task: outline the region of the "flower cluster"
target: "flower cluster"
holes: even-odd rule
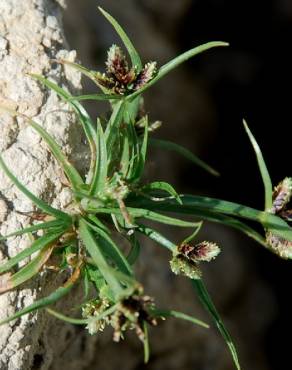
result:
[[[128,94],[138,90],[144,86],[155,77],[156,73],[157,73],[156,62],[148,62],[141,71],[137,71],[136,65],[130,68],[125,56],[121,48],[116,45],[112,45],[108,52],[108,57],[106,63],[106,73],[96,72],[95,77],[97,83],[112,93],[122,95]]]
[[[157,325],[157,319],[150,313],[155,307],[152,297],[141,295],[139,291],[130,296],[121,300],[120,302],[114,305],[106,299],[100,299],[94,300],[85,304],[82,309],[82,316],[88,320],[87,329],[91,335],[95,334],[100,331],[103,331],[106,325],[110,325],[114,328],[113,340],[118,343],[126,330],[135,330],[138,337],[143,342],[145,338],[144,325],[145,322],[153,326]]]
[[[291,200],[292,194],[292,178],[287,177],[276,187],[273,193],[273,204],[270,212],[277,215],[282,218],[286,221],[292,221],[292,210],[289,206]],[[292,258],[292,242],[276,235],[270,231],[266,231],[266,239],[268,244],[273,250],[277,254],[281,257],[287,259]]]
[[[171,270],[176,274],[182,274],[192,279],[200,279],[202,274],[200,268],[198,267],[198,263],[203,262],[209,262],[216,257],[220,253],[220,249],[217,244],[205,241],[193,246],[186,243],[179,245],[175,254],[170,262]]]

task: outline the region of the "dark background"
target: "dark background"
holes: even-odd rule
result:
[[[154,152],[149,172],[151,176],[171,181],[179,191],[205,194],[262,209],[264,200],[263,188],[253,151],[242,126],[242,117],[246,118],[263,151],[274,185],[291,174],[290,159],[291,90],[292,60],[292,2],[288,0],[258,1],[225,0],[113,1],[108,0],[97,2],[120,20],[127,30],[145,60],[157,60],[161,64],[185,50],[207,41],[220,40],[230,42],[230,48],[215,49],[197,57],[170,75],[148,94],[147,107],[153,119],[161,119],[164,125],[160,132],[161,136],[185,145],[220,171],[222,177],[215,179],[176,156]],[[212,293],[221,313],[226,319],[238,344],[244,369],[258,370],[262,369],[275,370],[287,368],[290,361],[291,306],[290,301],[291,263],[277,258],[245,237],[224,228],[208,226],[205,236],[226,244],[225,254],[230,253],[232,257],[224,257],[205,273]],[[66,32],[70,45],[78,50],[79,57],[83,64],[96,69],[102,65],[107,47],[117,41],[111,28],[95,11],[97,1],[74,0],[70,3],[65,16]],[[230,359],[225,362],[220,360],[226,348],[222,345],[213,360],[208,362],[205,356],[201,362],[195,358],[190,361],[187,353],[173,369],[233,369]],[[149,369],[171,368],[163,362],[159,365],[149,363]],[[94,86],[85,83],[86,91],[94,91]],[[125,369],[135,368],[129,364]]]

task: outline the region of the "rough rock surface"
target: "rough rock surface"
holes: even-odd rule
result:
[[[67,106],[59,100],[55,93],[49,92],[26,74],[31,72],[46,75],[72,91],[80,89],[80,78],[79,74],[55,64],[51,64],[51,59],[61,57],[73,61],[76,56],[75,51],[69,51],[62,31],[61,12],[62,1],[44,0],[0,0],[0,103],[32,117],[43,126],[53,135],[69,156],[74,150],[74,159],[78,164],[84,149],[81,135],[73,113],[69,111]],[[73,328],[56,322],[43,314],[33,314],[22,318],[13,323],[0,328],[0,370],[14,370],[59,368],[58,363],[62,353],[62,360],[75,357],[70,369],[79,368],[81,361],[84,365],[90,357],[86,349],[90,343],[85,341],[82,335],[76,336]],[[71,200],[63,183],[60,168],[53,159],[46,146],[37,134],[21,118],[13,119],[9,115],[1,113],[0,120],[0,150],[7,164],[21,181],[35,194],[61,208],[66,206]],[[4,235],[29,224],[31,220],[24,214],[34,210],[32,203],[15,188],[1,170],[0,172],[0,233]],[[28,285],[17,292],[8,293],[0,296],[0,318],[6,317],[19,309],[32,303],[36,298],[49,292],[54,285],[54,274],[44,273],[42,280]],[[0,257],[1,263],[6,257],[14,255],[28,245],[28,239],[18,237],[10,240],[5,246],[2,242],[0,249]],[[68,348],[75,352],[73,357],[72,353]]]

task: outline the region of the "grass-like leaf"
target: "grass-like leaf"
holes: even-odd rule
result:
[[[70,221],[71,217],[65,213],[59,210],[52,207],[42,200],[30,192],[12,173],[8,168],[3,160],[1,154],[0,157],[0,166],[4,172],[9,178],[15,186],[33,202],[38,208],[51,215],[55,217],[66,221]]]
[[[119,269],[121,271],[127,275],[134,277],[133,276],[133,272],[131,267],[129,263],[123,254],[118,247],[114,242],[109,236],[109,235],[100,228],[90,223],[88,223],[88,224],[92,230],[94,230],[97,235],[97,240],[100,245],[101,248],[104,252],[107,255],[113,260]]]
[[[65,229],[61,232],[56,233],[54,232],[49,232],[43,236],[34,241],[30,247],[26,248],[15,256],[10,259],[6,262],[4,264],[0,265],[0,274],[10,270],[10,269],[16,265],[21,261],[36,252],[45,247],[45,246],[55,242],[63,233]]]
[[[101,124],[99,120],[97,120],[97,124],[96,145],[96,154],[97,156],[95,162],[95,169],[93,175],[92,182],[91,180],[89,195],[96,195],[103,190],[105,185],[107,174],[107,151],[105,137]]]
[[[145,121],[145,125],[143,139],[141,147],[139,151],[139,158],[137,168],[135,168],[135,172],[132,178],[132,181],[139,181],[144,171],[145,164],[146,160],[147,149],[148,143],[148,118],[146,118]]]
[[[59,146],[51,136],[38,124],[29,118],[28,120],[30,124],[40,135],[47,144],[50,150],[56,159],[61,165],[71,184],[73,189],[76,190],[83,184],[82,178],[76,169],[71,164],[68,159],[63,153]]]
[[[168,317],[172,317],[188,321],[196,325],[198,325],[205,328],[209,328],[209,325],[202,321],[194,317],[183,313],[178,311],[172,310],[168,310],[154,309],[150,311],[155,315],[155,316],[167,318]]]
[[[98,8],[100,11],[104,16],[112,25],[123,42],[129,54],[133,67],[136,67],[138,72],[142,69],[142,63],[139,55],[131,41],[123,29],[115,19],[108,13],[100,7]]]
[[[65,322],[70,323],[76,325],[87,325],[88,323],[88,319],[79,319],[70,317],[50,308],[46,308],[46,311],[51,315]]]
[[[143,326],[144,338],[143,342],[144,352],[144,362],[146,365],[149,361],[150,355],[150,353],[149,336],[147,322],[145,321],[143,321]]]
[[[170,141],[150,138],[149,140],[149,144],[153,146],[161,148],[167,150],[173,151],[179,154],[192,162],[196,165],[202,168],[211,174],[215,176],[219,176],[219,173],[214,169],[199,158],[187,149],[186,148],[179,145]]]
[[[163,235],[156,231],[151,228],[141,224],[140,223],[136,229],[138,231],[142,234],[148,237],[153,240],[160,245],[168,249],[172,252],[175,252],[176,248],[176,245],[163,236]]]
[[[117,100],[122,99],[122,96],[117,94],[116,95],[110,94],[89,94],[85,95],[73,96],[67,100],[72,101],[88,101],[86,100],[100,101]]]
[[[141,246],[138,240],[137,239],[135,234],[129,236],[129,240],[131,244],[131,249],[127,257],[127,260],[130,265],[134,265],[134,264],[137,260],[140,254],[141,248]]]
[[[124,101],[120,101],[115,104],[115,106],[113,112],[109,121],[106,128],[105,133],[107,148],[109,158],[112,154],[113,149],[114,151],[114,145],[117,139],[119,139],[120,131],[120,125],[122,121],[124,112],[125,105]]]
[[[147,209],[127,207],[127,210],[132,217],[137,218],[143,218],[165,224],[170,225],[181,227],[196,227],[200,223],[187,221],[172,217],[155,212]],[[100,206],[97,210],[94,206],[94,201],[88,203],[87,211],[94,211],[97,213],[115,214],[119,216],[121,212],[119,208],[100,208]]]
[[[273,199],[272,201],[273,188],[271,179],[265,162],[260,148],[255,138],[249,128],[246,121],[244,120],[243,119],[243,124],[255,152],[262,179],[264,185],[265,193],[265,209],[267,212],[270,208],[271,210]]]
[[[5,284],[0,284],[0,293],[8,291],[17,287],[30,279],[37,274],[50,257],[52,253],[54,247],[51,243],[44,246],[43,247],[39,254],[26,265],[13,275],[6,279]],[[1,281],[1,275],[0,278]]]
[[[161,191],[165,192],[174,197],[179,204],[182,204],[182,202],[178,194],[174,188],[173,187],[173,186],[166,182],[160,181],[155,181],[144,186],[142,189],[143,192],[152,191]]]
[[[215,214],[226,214],[235,217],[244,218],[261,223],[263,227],[269,230],[279,236],[284,238],[284,239],[292,241],[292,228],[282,219],[270,213],[258,210],[232,202],[225,201],[218,199],[206,197],[189,195],[180,195],[183,204],[179,205],[175,200],[169,199],[159,202],[155,202],[145,198],[144,199],[138,198],[139,202],[130,200],[128,203],[130,207],[137,206],[151,210],[169,212],[174,212],[180,214],[196,215],[196,212],[202,210],[206,210]]]
[[[132,100],[145,91],[174,69],[191,58],[210,49],[217,47],[225,47],[229,45],[228,43],[219,41],[215,41],[213,42],[209,42],[189,50],[180,55],[167,63],[160,68],[157,74],[153,79],[140,89],[134,93],[128,96],[128,100]]]
[[[59,300],[70,292],[74,285],[73,281],[69,280],[64,286],[58,288],[50,294],[50,295],[35,302],[5,319],[0,321],[0,325],[2,325],[9,322],[14,320],[24,315],[29,313],[43,308],[47,306],[51,305]]]
[[[120,295],[122,291],[122,287],[120,283],[112,273],[111,269],[107,262],[93,233],[90,227],[84,219],[80,219],[79,224],[79,233],[81,237],[86,249],[98,267],[100,271],[103,276],[116,296]]]
[[[237,370],[241,369],[236,349],[231,337],[226,328],[215,306],[212,301],[206,288],[202,280],[198,279],[199,280],[192,280],[192,283],[203,305],[210,314],[214,321],[217,327],[225,341],[230,351],[235,365]]]
[[[59,86],[55,83],[40,75],[34,74],[29,75],[34,78],[40,82],[44,85],[57,93],[59,97],[69,104],[73,109],[75,111],[82,126],[89,144],[91,152],[91,161],[89,173],[93,172],[95,165],[96,148],[95,147],[95,130],[94,125],[90,117],[86,111],[81,104],[77,101],[72,99],[72,95]]]
[[[22,235],[28,233],[33,233],[40,230],[44,230],[57,227],[61,227],[67,225],[61,220],[54,220],[46,222],[45,222],[38,224],[33,225],[16,231],[11,233],[4,236],[0,236],[0,241],[5,240],[9,238]]]

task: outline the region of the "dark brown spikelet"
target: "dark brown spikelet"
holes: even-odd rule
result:
[[[133,82],[136,76],[135,71],[133,68],[129,70],[128,64],[125,56],[121,49],[118,46],[114,45],[108,50],[108,58],[106,64],[107,70],[107,74],[112,77],[118,82],[123,85],[127,86]]]
[[[288,208],[291,200],[292,192],[292,178],[286,177],[275,189],[273,195],[273,204],[270,212],[277,215],[288,222],[292,221],[292,210]],[[266,229],[266,241],[274,253],[280,257],[286,259],[292,259],[292,242],[281,237],[273,233]]]
[[[157,70],[157,63],[155,62],[150,62],[146,64],[142,70],[137,76],[133,86],[133,90],[138,90],[148,83],[148,82],[152,80],[156,74]]]
[[[275,189],[273,195],[273,205],[271,211],[271,213],[277,214],[283,210],[284,211],[291,199],[292,193],[292,179],[290,178],[285,178]]]
[[[284,259],[291,259],[292,257],[292,242],[278,236],[268,231],[266,233],[266,240],[268,244],[276,254],[280,257]]]
[[[217,257],[217,256],[220,252],[220,249],[217,244],[211,242],[205,241],[200,243],[193,246],[189,244],[183,244],[178,247],[178,252],[183,255],[189,259],[193,260],[195,262],[202,262],[200,261],[208,262]]]
[[[129,329],[134,329],[138,337],[141,341],[144,341],[145,337],[143,326],[144,322],[146,322],[152,326],[157,325],[157,321],[155,317],[152,316],[150,312],[153,307],[154,309],[154,303],[152,297],[135,294],[125,299],[120,303],[119,307],[114,314],[111,319],[111,323],[114,329],[114,333],[113,340],[116,342],[120,341],[123,335],[123,332]]]

